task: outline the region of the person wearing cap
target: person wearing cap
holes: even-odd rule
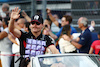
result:
[[[11,15],[9,26],[9,30],[12,34],[18,38],[19,38],[21,44],[22,42],[22,45],[20,45],[21,49],[20,48],[21,55],[25,58],[38,56],[36,55],[43,55],[44,54],[47,47],[50,49],[53,54],[58,54],[59,52],[54,45],[54,41],[50,36],[44,35],[43,35],[41,31],[42,31],[43,25],[43,18],[41,16],[37,15],[36,15],[32,17],[32,21],[29,23],[31,23],[30,26],[31,31],[28,33],[22,32],[20,29],[20,31],[15,28],[14,27],[14,21],[19,18],[20,14],[18,13],[20,13],[20,9],[18,7],[14,9],[13,8]]]
[[[98,33],[98,38],[99,40],[94,41],[91,46],[89,53],[89,54],[93,54],[93,50],[94,51],[96,51],[94,53],[100,55],[100,30]]]
[[[73,39],[70,38],[69,36],[65,35],[62,36],[65,40],[69,41],[72,45],[74,45],[76,48],[79,49],[79,53],[87,53],[88,54],[89,53],[90,47],[92,43],[92,36],[90,31],[88,27],[88,19],[86,17],[81,17],[78,19],[78,25],[79,27],[82,30],[81,35],[77,38],[77,42],[73,41]],[[78,43],[77,42],[78,42]]]

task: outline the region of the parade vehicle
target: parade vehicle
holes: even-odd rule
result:
[[[90,54],[76,54],[70,53],[72,54],[68,53],[70,54],[55,54],[41,55],[34,57],[31,58],[32,62],[31,60],[32,67],[100,67],[100,55]]]

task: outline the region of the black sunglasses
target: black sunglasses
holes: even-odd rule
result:
[[[31,22],[32,25],[36,23],[36,25],[40,25],[41,23],[33,21],[34,22]]]

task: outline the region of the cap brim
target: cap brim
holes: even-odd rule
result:
[[[37,20],[33,20],[29,23],[34,22],[36,22],[41,23]]]

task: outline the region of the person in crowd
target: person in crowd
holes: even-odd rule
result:
[[[52,22],[48,17],[46,20],[45,18],[43,25],[44,25],[43,32],[44,35],[49,35],[50,36],[55,39],[56,38],[58,37],[52,33],[54,32],[51,31],[51,28]],[[51,35],[52,35],[53,36],[51,36]]]
[[[18,59],[20,58],[20,43],[19,41],[18,38],[16,38],[15,36],[12,35],[9,35],[9,37],[8,38],[13,42],[12,50],[13,54],[15,54],[15,56],[14,56],[14,67],[19,67],[19,63],[21,62]],[[25,32],[29,32],[30,31],[29,25],[31,24],[29,22],[26,22],[24,23],[24,28],[23,28],[25,30]],[[17,28],[16,29],[21,30],[21,27],[17,25]],[[16,24],[15,25],[16,25]],[[18,60],[18,61],[17,61]]]
[[[71,24],[72,20],[72,17],[68,15],[64,15],[61,20],[61,23],[60,23],[55,19],[51,13],[51,10],[49,9],[47,9],[47,13],[49,17],[54,24],[60,28],[61,28],[59,32],[57,33],[56,34],[57,38],[54,39],[60,38],[59,37],[60,35],[63,27],[64,25]],[[76,29],[75,28],[71,26],[71,34],[76,33],[77,33]],[[51,34],[51,36],[52,36],[52,35]]]
[[[79,49],[79,53],[89,53],[90,47],[92,42],[92,36],[91,36],[91,33],[90,30],[88,29],[88,19],[86,17],[81,17],[78,19],[78,25],[79,27],[82,31],[81,35],[78,37],[76,41],[73,41],[73,39],[71,39],[68,35],[63,35],[62,37],[63,37],[65,40],[69,41],[72,45],[74,45],[77,49]],[[76,41],[78,41],[76,42]],[[79,42],[77,43],[77,42]]]
[[[51,28],[52,22],[48,17],[46,20],[45,18],[43,25],[44,27],[42,32],[45,36],[46,35],[50,36],[50,33],[51,31],[52,33]],[[46,50],[46,54],[51,54],[51,52],[49,48],[47,49]],[[53,38],[55,37],[53,37],[51,36]],[[55,41],[54,42],[55,44]]]
[[[9,5],[8,3],[3,3],[2,6],[2,10],[5,14],[6,15],[1,17],[10,17]],[[3,15],[4,15],[4,14],[3,13]]]
[[[46,26],[47,24],[47,28],[48,26],[50,30],[51,28],[52,22],[48,17],[46,20],[45,18],[43,25]]]
[[[30,23],[29,22],[25,22],[24,24],[24,28],[25,32],[29,32],[30,30]]]
[[[10,34],[8,28],[8,22],[9,18],[3,18],[2,21],[4,30],[1,32],[0,33],[0,47],[1,55],[1,59],[2,67],[10,67],[12,58],[12,43],[8,38],[8,34]]]
[[[15,54],[16,56],[14,56],[14,67],[18,67],[19,66],[20,60],[18,60],[20,58],[20,43],[17,37],[13,36],[10,35],[9,38],[13,42],[13,45],[12,45],[12,52],[13,52],[13,54]],[[15,22],[14,26],[15,26],[16,29],[18,29],[18,30],[22,30],[23,32],[29,31],[26,29],[26,22],[24,18],[19,18],[17,21],[17,22]],[[18,61],[17,60],[18,60]]]
[[[17,8],[13,9],[11,15],[9,26],[9,31],[21,41],[21,43],[22,43],[24,44],[20,44],[21,48],[22,48],[21,51],[21,55],[25,58],[27,59],[24,61],[28,61],[28,57],[29,58],[33,56],[42,55],[45,53],[45,49],[48,47],[51,51],[53,54],[58,54],[59,52],[54,45],[54,44],[51,37],[46,35],[45,37],[41,32],[41,31],[43,27],[43,18],[41,16],[37,15],[33,16],[30,26],[31,31],[28,33],[22,32],[20,29],[20,31],[15,28],[14,27],[14,20],[18,19],[20,15],[20,13],[19,15],[20,10],[17,6]],[[22,67],[25,65],[23,64],[22,63],[23,66]],[[28,65],[26,64],[25,64],[26,66]]]
[[[63,39],[62,36],[65,35],[69,36],[72,40],[73,38],[71,34],[70,35],[71,31],[70,25],[66,25],[64,26],[63,27],[62,32],[59,39],[60,52],[63,54],[66,53],[77,53],[76,47],[72,45],[69,41]]]
[[[99,40],[97,40],[93,42],[90,49],[89,54],[93,54],[93,51],[94,53],[100,55],[100,31],[98,32],[98,38]],[[94,52],[95,51],[95,52]]]
[[[21,30],[25,31],[24,30],[24,23],[26,22],[24,18],[19,18],[17,21],[16,29],[17,27],[17,26],[21,28]],[[19,28],[19,30],[20,30],[20,29]]]
[[[53,23],[52,22],[51,29],[54,33],[55,32],[54,34],[58,32],[59,32],[60,28],[58,27]],[[60,24],[61,22],[61,20],[57,14],[53,14],[53,16]],[[54,28],[55,28],[55,29],[54,30]]]
[[[8,18],[10,17],[9,4],[7,3],[3,3],[2,6],[2,12],[0,12],[0,31],[3,31],[3,27],[1,22],[3,17],[4,18],[7,17],[5,18],[9,17]]]
[[[57,14],[54,14],[53,16],[60,24],[61,22],[61,18],[60,20]]]
[[[93,19],[91,22],[91,25],[89,26],[88,27],[91,32],[92,32],[96,29],[94,29],[95,25],[95,21]],[[81,34],[82,33],[73,33],[72,36],[73,36],[73,40],[77,39]]]

